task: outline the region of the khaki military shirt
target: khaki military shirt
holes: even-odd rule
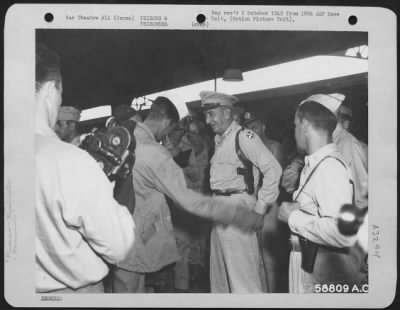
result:
[[[278,186],[282,170],[279,164],[273,155],[267,148],[258,136],[252,130],[246,129],[239,134],[239,140],[240,148],[248,159],[253,163],[254,167],[253,171],[255,183],[255,188],[257,188],[260,171],[263,175],[262,187],[258,190],[257,201],[254,211],[263,214],[266,212],[268,204],[273,202],[277,199],[279,192]],[[237,167],[244,167],[236,153],[235,146],[235,142],[236,134],[241,128],[237,122],[233,121],[232,123],[222,135],[216,135],[215,140],[215,152],[211,160],[210,179],[210,185],[212,190],[241,190],[246,188],[243,175],[237,174]]]
[[[134,132],[137,144],[135,152],[136,158],[132,173],[136,199],[136,203],[133,216],[136,224],[136,234],[135,243],[128,259],[118,266],[124,269],[139,272],[153,272],[179,259],[169,208],[167,202],[167,197],[171,199],[175,204],[196,215],[228,224],[233,220],[238,206],[235,202],[222,204],[230,197],[207,197],[187,188],[183,171],[175,162],[170,153],[164,146],[157,142],[150,130],[144,123],[138,123]]]

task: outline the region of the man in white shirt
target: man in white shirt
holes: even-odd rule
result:
[[[70,144],[61,141],[54,131],[58,113],[62,99],[62,79],[57,55],[46,47],[38,45],[36,51],[36,92],[35,96],[36,112],[35,145],[36,185],[36,204],[35,208],[36,224],[35,251],[36,264],[35,283],[36,293],[104,293],[102,281],[109,271],[107,264],[116,264],[125,259],[134,242],[134,233],[135,225],[127,208],[120,205],[113,199],[113,187],[95,160],[85,151]]]
[[[335,129],[332,135],[333,142],[336,144],[338,150],[343,157],[347,166],[351,171],[355,187],[355,204],[360,208],[365,208],[368,204],[367,194],[368,192],[368,165],[367,146],[352,135],[348,130],[349,126],[348,122],[349,118],[345,117],[344,115],[349,113],[349,109],[342,104],[345,99],[345,95],[337,93],[333,94],[321,94],[313,95],[314,100],[321,101],[325,101],[334,100],[339,106],[335,105],[333,112],[336,116],[338,121]],[[298,168],[299,166],[298,158],[296,160],[286,167],[283,173],[282,180],[282,185],[288,193],[292,193],[298,183],[300,177]]]
[[[289,277],[289,292],[294,293],[314,293],[318,285],[328,284],[337,284],[346,285],[358,284],[361,279],[360,269],[363,262],[362,254],[357,252],[354,246],[358,235],[346,236],[339,232],[337,224],[340,209],[345,204],[354,203],[354,188],[351,173],[333,141],[332,134],[336,126],[337,121],[334,113],[342,102],[333,94],[329,98],[315,95],[308,98],[301,103],[296,112],[295,119],[295,136],[298,149],[306,152],[305,165],[301,173],[299,187],[293,194],[293,203],[286,202],[281,205],[279,217],[282,221],[287,222],[291,231],[292,252],[290,256]]]

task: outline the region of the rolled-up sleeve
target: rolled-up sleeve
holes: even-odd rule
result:
[[[259,170],[263,174],[262,187],[259,189],[257,201],[254,211],[264,215],[269,204],[275,202],[279,194],[279,185],[282,169],[279,163],[257,135],[247,135],[247,132],[242,132],[239,137],[240,147],[246,156]]]

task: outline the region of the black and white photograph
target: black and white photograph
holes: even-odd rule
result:
[[[363,15],[348,14],[345,8],[303,7],[201,6],[185,7],[192,15],[189,24],[173,17],[179,15],[179,6],[141,7],[140,15],[135,9],[113,12],[114,6],[99,6],[94,10],[88,5],[63,11],[40,8],[41,23],[34,22],[24,55],[30,55],[31,63],[15,60],[7,47],[7,34],[14,30],[6,27],[6,73],[27,66],[26,79],[31,83],[27,101],[19,108],[11,108],[7,98],[19,96],[14,84],[6,83],[5,108],[6,159],[12,161],[5,180],[6,205],[5,245],[6,282],[14,273],[17,263],[29,266],[30,282],[23,287],[33,304],[59,306],[78,295],[85,306],[138,306],[137,299],[144,298],[144,305],[197,306],[210,298],[206,306],[235,306],[224,302],[232,297],[240,307],[244,298],[259,307],[270,307],[265,302],[272,297],[276,306],[312,298],[321,303],[324,295],[332,306],[339,295],[345,306],[370,304],[378,274],[388,274],[388,296],[395,287],[395,252],[380,239],[382,227],[396,208],[389,205],[385,219],[380,218],[384,202],[395,202],[393,169],[377,164],[377,158],[395,166],[396,112],[395,89],[386,89],[375,72],[387,59],[370,60],[377,54],[376,33],[364,24]],[[16,215],[16,192],[22,185],[15,183],[14,168],[19,167],[18,177],[22,175],[26,165],[33,174],[25,178],[26,195],[30,197],[29,216]],[[30,124],[25,127],[8,126],[11,118],[29,102]],[[7,135],[8,128],[31,138],[18,155],[18,142]],[[346,26],[316,26],[315,19],[332,21],[336,18],[346,22]],[[21,235],[29,235],[28,255],[20,260]],[[390,99],[381,104],[390,110],[377,108],[379,96]],[[385,154],[380,152],[378,141],[388,144]],[[395,71],[387,73],[386,81],[394,82]],[[22,154],[30,155],[29,160],[23,162]],[[31,226],[28,234],[20,225]],[[19,83],[13,73],[9,81]],[[380,269],[385,254],[386,268]],[[387,232],[396,226],[390,222]]]

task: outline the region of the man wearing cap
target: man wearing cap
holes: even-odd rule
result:
[[[368,203],[367,199],[368,187],[368,171],[367,148],[349,132],[344,128],[341,120],[343,120],[343,111],[348,111],[347,107],[343,107],[342,103],[345,99],[345,95],[337,93],[333,93],[331,94],[319,94],[313,95],[306,100],[309,99],[324,105],[328,105],[333,107],[332,113],[337,117],[337,124],[332,136],[333,140],[351,172],[354,181],[355,189],[355,202],[358,207],[362,208],[366,207]],[[292,189],[294,184],[298,183],[300,176],[296,167],[289,165],[283,173],[282,182],[282,186],[286,189]]]
[[[259,214],[265,215],[270,204],[274,203],[279,194],[278,187],[281,170],[278,162],[254,132],[248,129],[242,129],[238,123],[233,120],[232,108],[238,100],[236,97],[211,91],[202,91],[200,95],[207,124],[211,127],[215,134],[215,152],[211,160],[210,179],[210,186],[215,196],[227,196],[234,200],[244,197],[251,197],[253,201],[252,209]],[[211,291],[217,293],[261,293],[265,291],[265,284],[262,280],[262,267],[259,246],[256,233],[244,233],[232,226],[230,227],[214,224],[211,237],[211,252],[210,269]],[[235,147],[236,135],[238,139],[238,144],[243,153],[251,163],[254,177],[254,184],[245,183],[244,175],[237,173],[244,170],[244,165],[238,156]],[[257,194],[253,193],[250,188],[258,185],[258,177],[261,172],[263,176],[263,183]]]
[[[62,106],[59,111],[56,125],[55,130],[57,134],[61,140],[65,141],[77,146],[80,144],[80,137],[78,128],[78,124],[80,119],[80,112],[77,108],[70,106]]]
[[[263,217],[258,213],[248,209],[253,200],[248,197],[241,197],[241,199],[230,199],[230,197],[207,197],[188,188],[183,171],[175,162],[168,150],[160,143],[175,126],[179,119],[178,111],[172,102],[166,97],[158,97],[153,103],[146,119],[141,123],[137,123],[134,134],[137,142],[135,153],[136,159],[132,174],[133,181],[136,197],[136,204],[133,217],[137,226],[135,237],[135,243],[128,258],[115,269],[113,275],[113,293],[139,293],[145,291],[145,275],[157,271],[179,260],[178,250],[171,220],[171,216],[167,201],[167,197],[176,204],[192,214],[213,220],[226,225],[233,224],[241,229],[253,231],[262,225]]]
[[[339,94],[331,94],[329,98],[318,95],[312,96],[301,102],[295,114],[295,136],[298,149],[306,152],[305,165],[301,173],[299,188],[293,194],[294,203],[285,202],[280,206],[279,217],[282,221],[287,222],[292,233],[291,237],[292,251],[290,255],[289,276],[289,293],[307,293],[318,292],[319,286],[324,285],[349,285],[358,284],[360,280],[360,269],[363,262],[362,256],[355,247],[357,236],[346,236],[340,233],[337,224],[340,210],[343,205],[354,203],[354,188],[351,173],[332,138],[332,134],[337,122],[335,114],[341,103]]]

